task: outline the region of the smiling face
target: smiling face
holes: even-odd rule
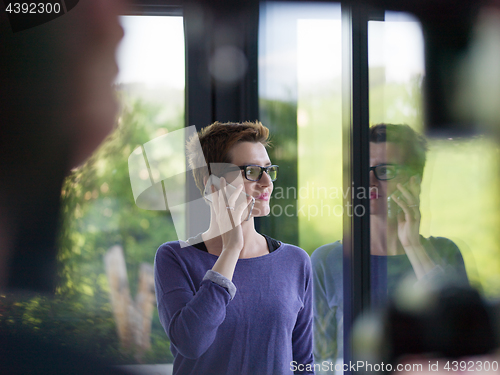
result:
[[[239,142],[230,150],[229,155],[230,162],[236,166],[257,165],[265,167],[271,165],[271,162],[265,147],[261,143],[247,142]],[[252,216],[256,217],[269,215],[270,209],[269,201],[273,190],[273,183],[268,174],[264,172],[260,180],[258,181],[250,181],[243,177],[245,192],[255,198],[255,203]]]
[[[393,194],[397,189],[397,183],[405,183],[409,177],[404,171],[400,171],[396,177],[390,180],[384,181],[378,180],[375,176],[374,172],[370,170],[370,211],[371,215],[387,215],[387,197]],[[371,167],[381,164],[393,164],[401,166],[404,166],[405,160],[404,151],[398,144],[390,142],[384,142],[378,143],[370,142],[370,167]]]

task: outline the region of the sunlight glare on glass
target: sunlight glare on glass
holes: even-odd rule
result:
[[[177,89],[183,90],[185,85],[184,40],[183,21],[182,17],[140,16],[122,16],[120,20],[125,33],[117,53],[119,72],[116,83],[121,84],[144,84],[150,87],[166,86]]]
[[[316,61],[313,65],[320,66],[319,71],[329,70],[328,64],[333,64],[333,71],[337,70],[336,59],[331,57],[332,42],[327,39],[336,39],[336,35],[328,34],[332,29],[331,21],[340,21],[340,4],[336,3],[301,2],[284,2],[270,1],[261,3],[260,10],[259,37],[259,96],[263,98],[290,101],[296,101],[298,96],[297,89],[299,74],[303,75],[304,81],[310,80],[309,74],[314,74],[311,60],[306,58],[298,51],[298,47],[302,46],[317,55],[317,51],[321,50],[327,54],[324,61]],[[304,41],[309,35],[308,46],[304,46]],[[299,68],[302,73],[296,74]],[[326,34],[321,34],[322,30]],[[301,64],[300,69],[297,64]]]
[[[386,82],[408,82],[412,77],[424,75],[424,44],[421,26],[417,19],[407,14],[399,12],[386,12],[385,17],[385,21],[369,21],[369,67],[385,67],[385,78]]]
[[[297,44],[298,78],[299,84],[312,85],[322,84],[326,82],[331,85],[330,81],[341,74],[341,59],[338,58],[341,50],[340,20],[324,19],[299,19],[297,27]]]

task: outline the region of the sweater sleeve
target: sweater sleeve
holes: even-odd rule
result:
[[[312,295],[313,291],[312,280],[312,275],[310,258],[306,254],[306,261],[304,262],[305,286],[303,302],[303,308],[299,311],[296,323],[292,335],[293,359],[297,364],[301,364],[304,371],[295,371],[294,374],[315,374],[312,370],[314,365],[313,350],[313,316]]]
[[[155,288],[160,321],[173,346],[182,356],[192,359],[199,358],[210,347],[214,340],[219,326],[224,321],[226,314],[226,307],[231,298],[227,289],[207,278],[203,279],[198,289],[185,263],[180,261],[177,255],[168,244],[164,244],[158,249],[155,259],[154,275],[155,279]]]

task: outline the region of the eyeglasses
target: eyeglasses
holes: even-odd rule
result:
[[[274,165],[263,167],[256,165],[247,165],[245,166],[239,166],[240,170],[244,171],[244,175],[247,180],[252,181],[259,181],[262,177],[263,173],[265,172],[270,176],[271,181],[275,181],[277,178],[278,169],[279,169],[278,165]]]
[[[375,176],[378,180],[382,180],[382,181],[394,179],[398,174],[401,169],[403,169],[401,166],[393,164],[378,164],[378,165],[370,167],[370,169],[369,170],[374,172]]]

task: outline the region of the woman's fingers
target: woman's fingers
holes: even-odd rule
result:
[[[231,210],[232,206],[230,206],[228,200],[226,190],[226,182],[224,178],[220,178],[220,182],[219,201],[219,210],[220,214],[224,217],[228,216],[230,220],[232,227],[234,227],[234,223],[232,218],[232,214]]]
[[[241,220],[238,220],[239,215],[235,215],[235,206],[236,198],[238,197],[240,189],[236,189],[236,191],[228,197],[228,186],[225,178],[221,178],[221,189],[220,193],[222,196],[224,203],[224,207],[219,206],[222,212],[223,209],[226,213],[228,218],[231,223],[231,229],[233,229],[240,224]]]
[[[230,230],[241,224],[242,221],[246,219],[244,216],[245,209],[249,206],[248,196],[242,193],[244,189],[244,185],[242,184],[236,187],[227,183],[225,179],[221,176],[220,181],[220,189],[213,195],[213,204],[215,213],[218,218],[217,220],[221,229]],[[215,193],[215,188],[211,190]]]
[[[420,212],[419,209],[418,204],[415,205],[411,205],[406,202],[395,194],[394,193],[391,197],[401,208],[407,220],[411,219],[418,220],[420,216]],[[402,221],[403,217],[401,216],[402,217],[398,217],[398,221]]]
[[[225,181],[222,177],[220,180],[220,189],[216,191],[216,188],[212,186],[212,193],[213,207],[216,217],[218,218],[219,224],[224,224],[219,220],[223,217],[228,218],[227,211],[227,198],[225,194]]]
[[[228,202],[231,207],[235,207],[236,205],[240,205],[243,199],[239,197],[241,197],[241,193],[243,189],[243,185],[239,185],[236,189],[233,194],[231,194],[228,200]]]
[[[254,198],[245,195],[241,195],[242,199],[240,200],[241,202],[237,205],[237,209],[236,214],[240,221],[241,222],[246,220],[250,217],[251,211],[253,207]]]
[[[410,180],[410,184],[409,182],[410,187],[405,186],[399,183],[398,182],[397,187],[402,194],[405,199],[404,200],[400,199],[400,201],[405,201],[409,207],[416,208],[418,208],[419,204],[418,198],[418,194],[416,195],[411,192],[410,189],[412,189],[411,185],[412,185],[411,181],[412,181],[413,177]]]
[[[416,197],[419,197],[421,189],[421,179],[419,175],[415,175],[410,178],[409,189],[412,194]]]
[[[223,197],[222,198],[220,201],[220,208],[223,204],[226,208],[229,206],[228,201],[226,190],[226,182],[224,178],[222,176],[220,179],[220,186],[219,197]]]
[[[225,181],[221,185],[221,187],[224,187],[224,190],[220,189],[224,192],[227,202],[226,208],[230,206],[229,210],[233,213],[232,217],[236,219],[240,217],[242,213],[248,205],[249,203],[245,194],[243,193],[244,185],[242,184],[236,187],[229,185]],[[242,220],[237,220],[234,225],[238,225]]]
[[[211,196],[212,198],[212,206],[216,215],[220,214],[219,213],[219,195],[214,186],[212,184],[211,188],[212,192]]]
[[[394,193],[391,197],[402,210],[405,214],[409,214],[409,208],[405,201],[397,196],[398,195]]]

